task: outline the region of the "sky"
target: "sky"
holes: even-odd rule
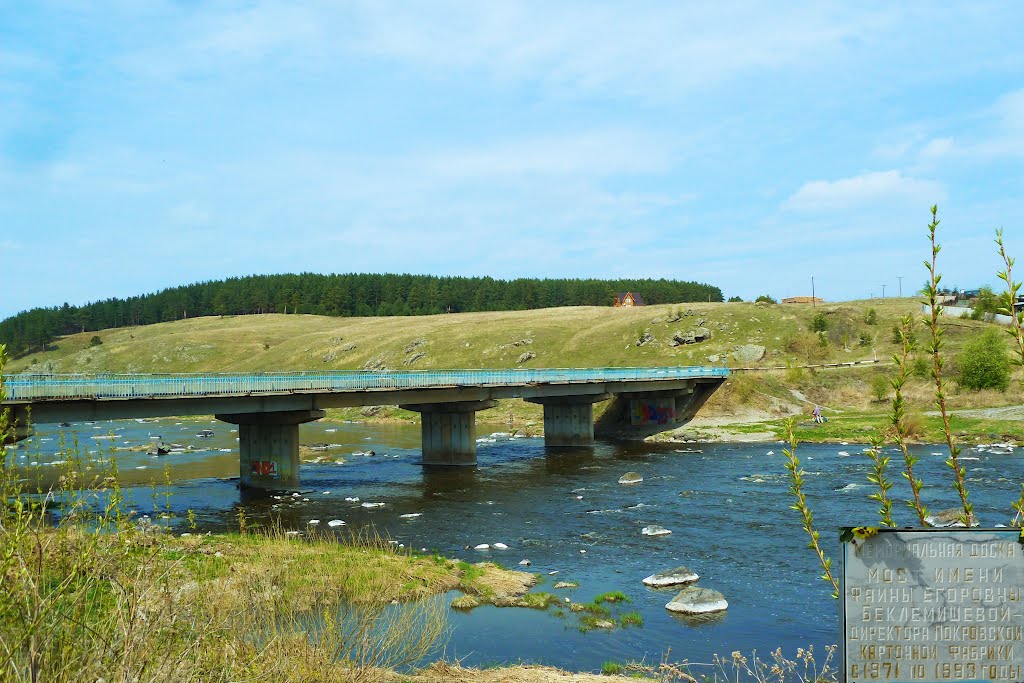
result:
[[[307,272],[399,272],[500,277],[664,277],[712,283],[730,297],[810,295],[841,300],[914,293],[924,282],[930,205],[939,204],[942,283],[965,288],[998,283],[994,231],[1000,227],[1024,277],[1024,2],[533,2],[364,1],[285,2],[0,1],[0,318],[24,309],[135,295],[185,283],[256,273]]]

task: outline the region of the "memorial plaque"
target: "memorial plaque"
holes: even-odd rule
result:
[[[929,529],[913,530],[881,529],[865,538],[844,531],[840,567],[840,620],[843,668],[846,682],[1024,681],[1024,601],[1024,551],[1020,529]]]

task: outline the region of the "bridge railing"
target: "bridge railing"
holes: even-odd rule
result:
[[[8,375],[4,380],[8,401],[92,399],[169,398],[321,392],[339,392],[384,389],[440,388],[460,386],[518,386],[534,384],[667,380],[693,378],[724,378],[728,376],[727,368],[709,367],[667,367],[660,368],[521,369],[487,370],[282,372],[276,373],[115,374],[28,374]]]

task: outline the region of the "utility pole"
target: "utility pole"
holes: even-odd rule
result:
[[[811,276],[812,294],[812,307],[816,307],[815,288],[814,280],[814,276]]]
[[[898,293],[900,298],[902,298],[902,276],[897,276],[898,283],[899,287]]]
[[[884,284],[881,285],[882,291],[882,298],[885,298],[885,291],[886,285]]]

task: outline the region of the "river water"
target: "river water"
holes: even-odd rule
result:
[[[303,444],[328,444],[321,463],[303,463],[299,496],[242,496],[237,487],[238,463],[236,435],[231,424],[161,420],[150,422],[125,421],[40,427],[36,438],[7,456],[32,472],[56,471],[49,463],[62,460],[60,444],[74,443],[114,460],[141,514],[169,505],[177,513],[176,531],[185,531],[184,511],[194,510],[201,531],[235,529],[240,508],[251,523],[277,520],[287,529],[306,529],[310,519],[346,521],[347,528],[370,524],[399,544],[469,561],[493,560],[512,568],[525,558],[545,580],[536,588],[585,603],[601,592],[622,590],[632,601],[625,609],[641,613],[644,626],[581,632],[577,615],[485,606],[467,614],[451,611],[452,635],[445,652],[468,666],[526,661],[576,670],[597,670],[604,661],[641,660],[656,664],[669,649],[671,660],[709,661],[713,653],[756,650],[764,656],[779,646],[791,656],[798,647],[829,645],[838,639],[837,608],[790,504],[781,443],[669,445],[606,443],[583,449],[546,449],[542,439],[491,435],[481,426],[477,467],[426,471],[419,463],[419,426],[316,422],[300,428]],[[797,450],[807,472],[807,495],[828,552],[838,554],[838,525],[878,524],[861,445],[800,445]],[[968,448],[964,453],[972,501],[984,526],[1008,522],[1024,473],[1021,456]],[[643,587],[643,577],[683,564],[700,574],[700,585],[722,591],[730,604],[726,614],[701,621],[683,619],[663,609],[676,592]],[[940,446],[915,446],[927,504],[934,511],[957,504]],[[157,437],[195,450],[158,457],[110,449],[153,443]],[[914,516],[901,500],[910,494],[898,472],[902,457],[892,449],[897,521],[911,525]],[[639,531],[649,523],[667,527],[673,534],[650,538]],[[625,471],[640,472],[644,482],[626,486],[616,482]],[[475,544],[507,543],[508,550],[473,551]],[[552,589],[554,581],[578,581],[577,589]],[[214,430],[208,439],[196,436],[205,427]]]

